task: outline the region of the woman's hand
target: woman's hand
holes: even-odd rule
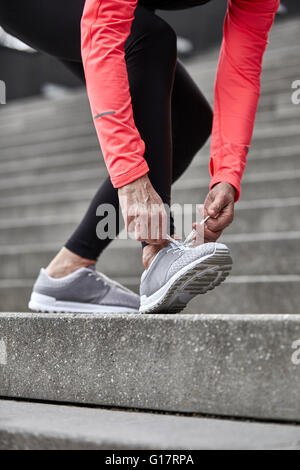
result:
[[[147,175],[144,176],[118,189],[118,194],[121,208],[124,219],[127,232],[134,233],[136,240],[140,241],[144,241],[150,244],[162,244],[166,237],[167,229],[167,214],[163,202],[160,197],[154,189]]]
[[[235,188],[228,183],[221,182],[215,185],[207,196],[204,205],[204,217],[211,216],[205,224],[204,233],[204,242],[215,242],[220,236],[225,228],[231,224],[234,218],[234,208]]]

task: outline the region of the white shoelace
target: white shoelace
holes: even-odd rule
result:
[[[100,274],[101,273],[99,273],[96,271],[90,271],[92,272],[88,273],[88,276],[91,277],[95,277],[96,282],[97,281],[104,280]]]
[[[132,293],[132,291],[118,282],[109,278],[109,277],[102,273],[97,272],[99,271],[93,270],[87,275],[90,277],[94,277],[96,281],[100,281],[101,280],[103,281],[105,285],[107,285],[111,287],[113,285],[117,287],[122,289],[124,291],[128,291],[126,292]]]
[[[194,229],[193,229],[184,241],[174,239],[168,235],[166,235],[166,239],[173,245],[168,251],[167,249],[167,253],[172,250],[174,250],[174,253],[178,251],[179,250],[184,250],[190,247],[194,240],[194,238],[197,233],[198,232]],[[203,225],[210,217],[210,216],[205,217],[207,218],[202,219],[202,220],[199,225]]]

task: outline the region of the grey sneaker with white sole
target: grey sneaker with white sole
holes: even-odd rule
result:
[[[150,266],[143,274],[141,278],[140,291],[141,300],[140,313],[177,313],[183,310],[187,304],[191,299],[199,294],[203,294],[219,285],[228,275],[232,266],[232,261],[229,250],[226,245],[219,243],[207,243],[194,247],[186,246],[185,243],[174,241],[160,251],[153,260]]]
[[[29,304],[29,308],[36,311],[56,313],[138,313],[140,302],[139,296],[120,284],[97,272],[93,266],[80,269],[65,277],[56,279],[48,276],[44,269],[41,269],[40,273],[34,285]]]

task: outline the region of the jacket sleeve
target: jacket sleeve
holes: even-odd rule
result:
[[[255,118],[260,92],[260,79],[263,56],[267,44],[269,31],[273,23],[275,14],[279,6],[279,0],[229,0],[224,25],[224,34],[220,54],[215,85],[213,125],[211,147],[210,174],[212,178],[210,188],[220,182],[228,182],[236,188],[236,201],[240,198],[241,180],[246,164],[246,159],[252,136]]]
[[[130,33],[135,11],[137,0],[86,0],[81,23],[81,47],[89,100],[97,133],[104,157],[112,183],[117,188],[127,184],[146,174],[149,169],[144,157],[145,146],[135,125],[133,115],[124,48],[126,40]]]

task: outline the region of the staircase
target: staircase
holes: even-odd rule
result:
[[[0,107],[0,307],[3,312],[25,312],[0,314],[0,396],[34,400],[212,415],[270,421],[300,422],[300,366],[297,354],[300,337],[300,106],[291,103],[292,81],[299,79],[300,20],[289,20],[275,25],[265,57],[261,97],[253,141],[243,182],[241,201],[236,206],[235,221],[221,238],[232,250],[234,265],[232,274],[225,283],[212,292],[195,298],[183,313],[175,316],[167,315],[131,316],[51,315],[26,313],[31,287],[41,266],[45,266],[75,228],[102,179],[107,176],[94,129],[86,96],[80,92],[55,100],[32,100]],[[99,432],[88,437],[83,424],[82,436],[64,435],[59,418],[53,426],[39,418],[39,413],[51,413],[88,423],[93,414],[106,422],[101,411],[56,405],[17,403],[3,400],[0,409],[11,409],[16,421],[0,425],[0,446],[25,448],[37,446],[106,448],[114,441],[116,448],[158,448],[158,441],[152,437],[138,440],[140,432],[132,431],[137,440],[129,441],[125,434],[118,440],[113,430],[107,442]],[[176,420],[189,420],[174,440],[165,441],[165,448],[207,448],[219,442],[224,448],[244,446],[243,435],[256,435],[250,447],[299,447],[300,431],[298,426],[222,421],[191,417],[167,416],[169,429],[174,429]],[[132,241],[118,240],[112,243],[99,261],[99,270],[137,291],[142,270],[140,247]],[[191,166],[173,189],[173,202],[199,203],[204,201],[208,184],[209,143],[195,158]],[[212,51],[188,62],[187,67],[211,102],[218,51]],[[133,417],[147,427],[150,414],[133,413]],[[219,440],[203,438],[209,425]],[[236,439],[224,438],[226,422]],[[30,422],[31,406],[37,414]],[[153,429],[160,429],[160,415]],[[40,430],[39,439],[34,432],[35,427]],[[190,447],[186,443],[184,435],[189,436]],[[130,427],[124,416],[125,430]],[[269,426],[265,433],[260,426]]]

